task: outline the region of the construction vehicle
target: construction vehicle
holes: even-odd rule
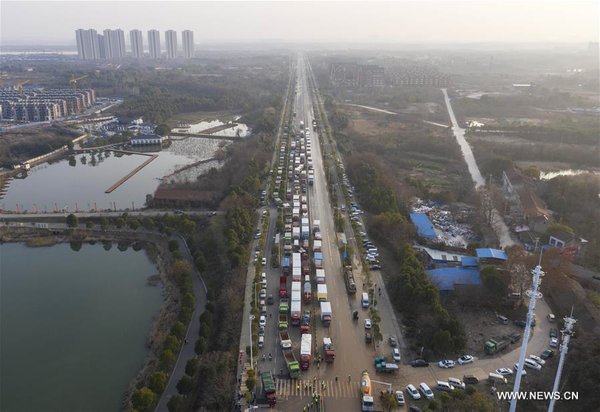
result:
[[[73,75],[69,81],[72,89],[74,91],[78,90],[77,89],[77,83],[78,81],[88,77],[88,75],[84,75],[76,78]]]
[[[323,339],[323,348],[324,360],[328,363],[333,363],[335,359],[335,349],[333,344],[331,338],[325,337]]]
[[[291,349],[292,345],[292,343],[287,330],[282,330],[279,332],[280,342],[282,350],[287,350]]]
[[[374,399],[372,395],[371,381],[368,373],[366,370],[362,372],[360,384],[361,398],[361,410],[364,412],[369,412],[374,411]]]
[[[282,314],[287,314],[289,311],[289,300],[286,298],[281,298],[280,300],[279,309],[279,313]]]
[[[484,343],[484,347],[486,354],[491,355],[498,353],[503,350],[509,346],[511,341],[509,337],[498,338],[490,339]]]
[[[311,303],[312,299],[312,289],[310,281],[305,281],[304,284],[303,288],[304,294],[303,292],[304,303],[308,305]]]
[[[284,330],[288,328],[288,319],[287,314],[279,314],[279,321],[278,326],[279,324],[279,330]]]
[[[399,366],[397,364],[393,363],[387,363],[384,356],[378,356],[374,358],[374,364],[377,372],[393,373],[399,370]]]
[[[350,294],[355,294],[357,289],[356,288],[356,284],[355,279],[353,273],[352,266],[345,266],[344,271],[344,275],[347,292]]]
[[[300,367],[299,363],[296,359],[292,350],[282,350],[283,354],[289,374],[291,379],[297,379],[300,375]]]
[[[261,376],[263,391],[270,407],[273,407],[276,403],[277,400],[276,395],[276,388],[274,382],[273,377],[270,371],[268,372],[261,372]]]

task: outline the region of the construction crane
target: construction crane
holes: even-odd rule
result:
[[[17,83],[14,87],[16,91],[20,92],[20,94],[23,94],[23,85],[24,85],[30,82],[30,80],[21,80],[17,82]]]
[[[77,81],[81,80],[88,77],[88,75],[86,75],[75,78],[73,75],[70,80],[69,79],[73,91],[76,91],[77,87]]]

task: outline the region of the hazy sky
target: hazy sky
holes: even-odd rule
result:
[[[0,0],[0,45],[25,44],[75,44],[74,30],[78,28],[121,28],[126,31],[137,28],[145,31],[152,28],[181,30],[190,29],[195,32],[195,42],[233,42],[271,40],[297,42],[375,42],[398,43],[547,42],[587,42],[599,38],[599,1],[567,1],[495,0],[457,1],[452,0],[375,2],[370,1],[298,2],[277,1],[267,2],[231,2],[97,1],[12,1]]]

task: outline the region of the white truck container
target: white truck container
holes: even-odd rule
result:
[[[293,282],[298,281],[298,282],[301,281],[302,274],[302,270],[300,266],[293,266],[292,269],[292,280]]]
[[[318,252],[322,250],[322,244],[321,240],[317,240],[315,237],[315,239],[313,242],[313,251],[314,251]],[[319,233],[320,235],[320,232],[316,232]]]
[[[302,289],[301,286],[301,282],[299,281],[292,281],[292,285],[291,289],[292,293],[293,296],[294,292],[298,292],[299,295]]]
[[[300,227],[294,227],[292,230],[292,238],[296,240],[300,238],[301,230],[300,232]]]
[[[332,319],[332,314],[331,303],[326,301],[327,302],[320,302],[321,316],[321,320],[325,326],[329,325]]]
[[[326,277],[324,269],[316,269],[316,280],[318,284],[324,284],[326,281]]]
[[[321,231],[320,230],[320,220],[313,220],[313,232]]]

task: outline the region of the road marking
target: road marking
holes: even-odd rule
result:
[[[310,379],[308,380],[300,379],[296,380],[286,379],[277,379],[277,396],[284,400],[294,397],[307,398],[311,397],[314,392],[325,398],[352,398],[358,395],[358,389],[354,382],[340,381],[337,382],[329,380],[325,381],[325,387],[322,386],[323,379],[315,381]],[[315,385],[316,381],[316,388],[311,386]],[[304,388],[306,384],[307,389]]]

